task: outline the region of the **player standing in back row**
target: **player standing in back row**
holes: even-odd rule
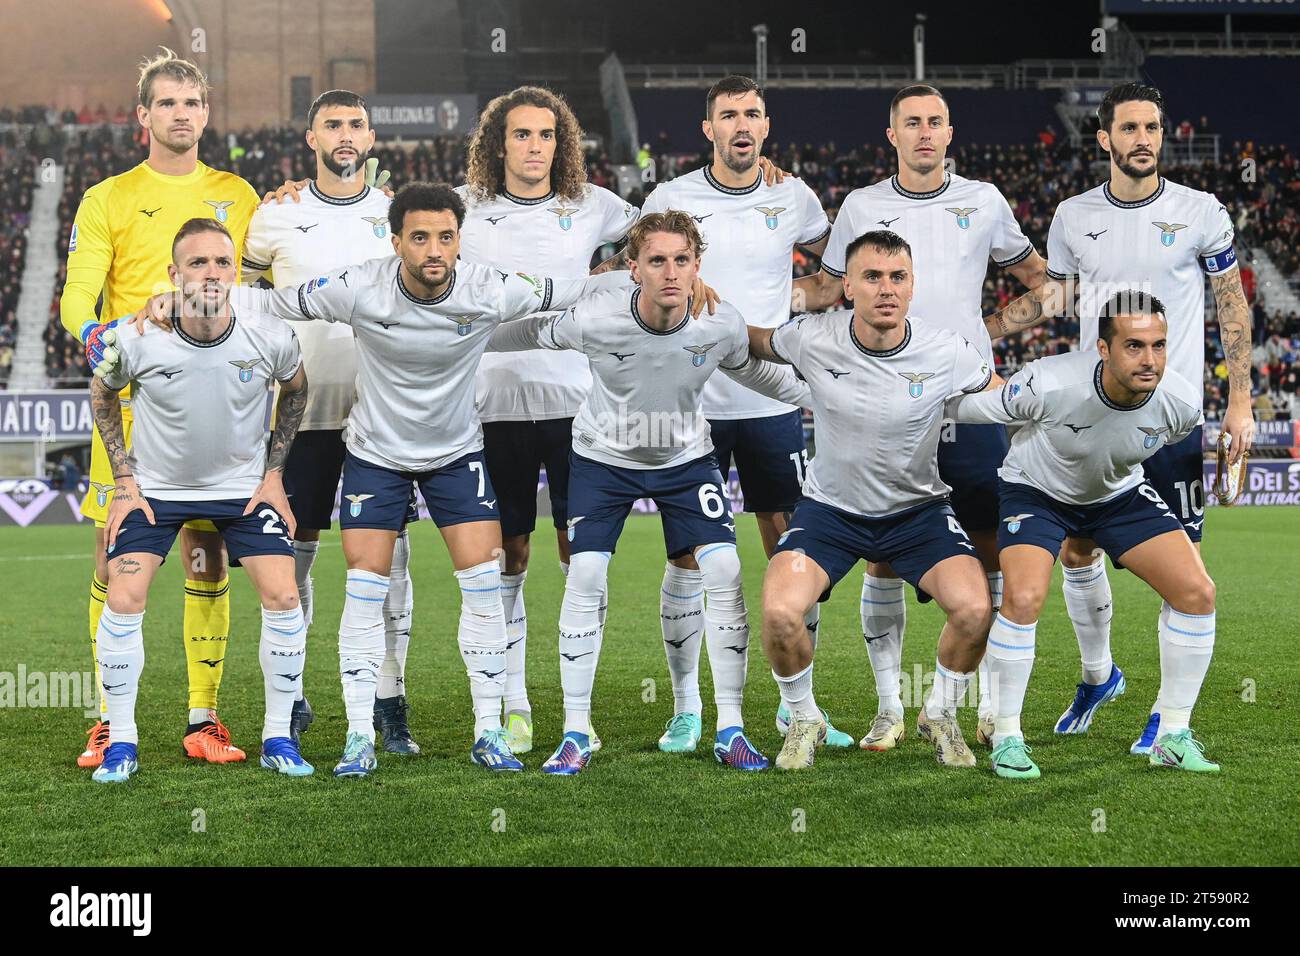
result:
[[[868,230],[888,229],[906,238],[913,252],[917,283],[910,314],[918,324],[949,329],[966,338],[991,365],[991,343],[981,317],[982,289],[990,258],[1032,290],[1045,282],[1045,264],[1021,230],[1005,198],[994,184],[970,180],[945,170],[944,159],[954,134],[947,105],[939,89],[919,84],[901,89],[891,101],[888,137],[899,157],[896,176],[848,194],[837,216],[819,274],[795,282],[795,311],[825,309],[841,295],[847,245]],[[1008,447],[1004,426],[960,424],[945,427],[938,453],[939,475],[952,489],[951,504],[983,564],[995,609],[1003,592],[997,545],[998,510],[997,473]],[[903,707],[899,694],[902,645],[906,616],[903,583],[889,566],[869,562],[862,589],[861,620],[879,699],[878,715],[860,745],[873,752],[891,749],[904,736]],[[993,726],[986,664],[979,667],[979,722],[976,740],[988,744]]]
[[[1163,97],[1155,87],[1131,82],[1108,90],[1098,110],[1097,142],[1111,157],[1108,182],[1059,203],[1048,234],[1048,282],[989,317],[986,325],[993,336],[1021,331],[1070,307],[1077,288],[1081,348],[1096,349],[1101,306],[1114,292],[1133,288],[1157,296],[1167,307],[1169,367],[1194,384],[1204,378],[1205,275],[1213,288],[1231,391],[1222,431],[1231,438],[1230,461],[1235,465],[1253,442],[1254,425],[1251,401],[1251,319],[1235,258],[1233,219],[1214,195],[1168,181],[1157,173],[1163,137]],[[1094,540],[1068,537],[1062,549],[1063,590],[1080,649],[1083,672],[1075,697],[1055,727],[1058,733],[1086,733],[1098,706],[1124,692],[1124,674],[1113,662],[1110,647],[1112,596],[1104,559]],[[1177,513],[1190,539],[1199,548],[1204,517],[1202,427],[1198,427],[1180,442],[1164,446],[1143,465],[1151,486]],[[1145,728],[1131,749],[1134,754],[1148,754],[1159,735],[1162,688]]]
[[[643,214],[680,209],[690,214],[711,251],[700,263],[700,275],[754,327],[775,328],[788,319],[792,284],[792,251],[797,246],[820,256],[831,230],[816,194],[800,179],[790,177],[769,184],[759,168],[759,157],[770,128],[763,91],[750,77],[728,76],[709,89],[702,129],[713,146],[711,164],[658,186],[643,203]],[[755,513],[765,553],[770,557],[801,494],[806,456],[801,409],[746,388],[724,376],[712,376],[704,386],[703,406],[721,472],[725,480],[735,459],[747,511]],[[703,731],[698,676],[705,619],[703,577],[691,553],[667,561],[661,591],[661,626],[674,692],[674,713],[658,746],[669,752],[694,752]],[[852,738],[828,725],[828,744],[851,747]],[[817,642],[818,607],[813,605],[807,623],[811,641]],[[789,722],[784,707],[777,714],[778,729],[784,734]]]
[[[261,205],[252,218],[242,257],[242,280],[248,285],[265,275],[278,287],[295,287],[326,271],[392,254],[387,215],[390,199],[380,190],[367,186],[361,172],[376,138],[363,97],[349,91],[333,90],[320,94],[309,108],[306,141],[316,155],[316,175],[291,202]],[[330,528],[345,452],[343,427],[352,407],[356,384],[356,357],[352,329],[342,325],[308,322],[297,329],[312,387],[303,423],[286,464],[284,482],[298,522],[294,540],[295,572],[304,617],[310,630],[314,605],[311,571],[319,545],[320,532]],[[384,608],[385,654],[376,695],[376,720],[387,752],[420,753],[408,727],[404,675],[413,603],[409,572],[410,541],[404,527],[396,539]],[[314,719],[302,685],[294,709],[294,739]]]
[[[622,242],[639,211],[608,190],[587,184],[579,123],[562,96],[538,87],[520,87],[489,102],[468,145],[467,183],[455,189],[466,205],[460,254],[465,260],[510,272],[522,271],[578,279],[589,274],[592,258],[603,244]],[[591,386],[591,373],[582,354],[540,352],[500,355],[488,353],[481,359],[477,381],[477,409],[483,424],[484,455],[498,500],[502,528],[504,559],[501,588],[507,631],[505,725],[511,750],[517,754],[532,750],[532,714],[526,688],[527,619],[524,589],[536,520],[539,471],[545,467],[561,570],[569,574],[569,543],[566,536],[569,454],[573,418]],[[592,734],[592,748],[599,749],[599,738]]]

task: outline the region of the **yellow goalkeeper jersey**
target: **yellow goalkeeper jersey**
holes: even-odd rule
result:
[[[61,302],[61,322],[71,335],[83,340],[86,327],[137,311],[151,295],[173,289],[167,274],[173,240],[182,225],[191,218],[213,218],[225,225],[233,238],[237,264],[249,222],[259,201],[251,186],[239,176],[198,164],[193,172],[180,176],[163,175],[143,162],[127,172],[106,179],[86,191],[77,212],[69,243],[66,281]],[[94,309],[102,291],[104,302],[99,316]]]

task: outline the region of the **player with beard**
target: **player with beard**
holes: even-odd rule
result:
[[[707,94],[703,133],[714,144],[711,164],[658,186],[645,200],[643,214],[673,210],[688,211],[712,252],[700,262],[700,274],[755,327],[773,329],[787,320],[793,279],[791,255],[796,246],[820,256],[830,233],[828,219],[814,192],[800,179],[790,177],[771,183],[759,168],[761,151],[770,129],[763,91],[747,76],[728,76],[714,85]],[[807,456],[800,409],[747,388],[724,376],[713,376],[704,386],[703,403],[720,469],[725,478],[735,459],[746,508],[755,514],[765,552],[770,558],[800,496]],[[691,552],[667,561],[661,592],[661,626],[674,692],[674,712],[658,745],[666,752],[694,752],[703,731],[698,675],[705,620],[703,577]],[[828,744],[851,747],[853,738],[828,725]],[[807,623],[810,639],[816,644],[819,608],[812,606]],[[784,734],[790,722],[783,706],[776,715],[777,729]],[[714,671],[735,664],[709,656]]]
[[[299,191],[296,202],[262,205],[253,216],[243,254],[243,279],[248,285],[265,275],[277,287],[297,286],[329,270],[392,255],[387,218],[390,199],[379,189],[368,186],[362,173],[376,138],[363,97],[347,90],[323,92],[309,107],[306,141],[316,155],[316,176]],[[298,330],[304,361],[311,375],[312,387],[303,423],[286,464],[284,482],[298,520],[294,541],[296,578],[305,620],[310,629],[314,608],[311,568],[316,557],[321,530],[330,529],[345,453],[343,430],[355,393],[356,359],[352,330],[343,324],[307,323]],[[384,610],[385,654],[377,689],[375,720],[387,753],[419,754],[409,729],[404,679],[413,603],[409,572],[410,540],[404,527],[396,539]],[[300,685],[292,723],[294,740],[310,724],[314,716]]]
[[[1229,443],[1229,463],[1235,466],[1250,447],[1255,431],[1251,401],[1251,313],[1245,298],[1233,246],[1234,228],[1230,214],[1214,195],[1171,182],[1157,172],[1165,119],[1161,91],[1142,83],[1127,83],[1108,90],[1098,110],[1097,143],[1111,156],[1108,182],[1059,203],[1048,234],[1048,283],[1013,301],[985,321],[992,337],[1027,329],[1071,306],[1077,289],[1081,349],[1095,349],[1102,305],[1117,290],[1138,289],[1158,297],[1167,307],[1169,367],[1191,383],[1204,381],[1205,275],[1213,289],[1231,392],[1221,428]],[[1112,595],[1103,556],[1095,540],[1070,536],[1061,548],[1066,604],[1080,648],[1083,674],[1074,699],[1056,725],[1056,733],[1085,733],[1099,706],[1124,692],[1125,678],[1111,656]],[[1143,465],[1151,487],[1174,509],[1192,542],[1199,548],[1204,517],[1202,430],[1199,426],[1181,441],[1164,446]],[[1162,686],[1145,728],[1130,750],[1147,755],[1161,735],[1161,702],[1171,699],[1172,689]],[[1166,607],[1158,624],[1163,635],[1169,614]]]

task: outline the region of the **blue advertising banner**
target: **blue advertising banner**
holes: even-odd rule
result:
[[[1253,443],[1254,448],[1290,448],[1300,445],[1300,423],[1288,420],[1282,421],[1256,421],[1256,431]],[[1208,450],[1216,449],[1221,427],[1221,421],[1207,418],[1203,431],[1203,447]]]
[[[92,438],[93,422],[88,389],[78,390],[25,391],[0,391],[0,441],[20,441],[84,439],[88,442]]]
[[[1300,461],[1274,460],[1251,460],[1247,467],[1247,483],[1233,507],[1265,505],[1300,505]],[[1217,498],[1210,492],[1215,474],[1215,463],[1209,460],[1205,465],[1204,476],[1205,500],[1206,506],[1218,506]]]

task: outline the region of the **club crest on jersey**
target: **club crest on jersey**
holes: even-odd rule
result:
[[[232,205],[234,201],[222,201],[204,200],[205,203],[213,207],[214,211],[214,218],[219,222],[225,223],[228,219],[228,207]]]
[[[556,206],[549,209],[550,212],[558,217],[558,224],[562,230],[567,231],[571,229],[573,222],[573,214],[579,210],[576,208],[569,208],[561,206]]]
[[[898,374],[908,380],[909,384],[908,392],[911,398],[918,399],[923,395],[923,383],[937,373],[930,372],[900,372]]]
[[[1012,534],[1016,534],[1020,529],[1023,520],[1033,516],[1032,514],[1026,513],[1011,516],[1002,520],[1007,524],[1008,533]]]
[[[1144,449],[1154,448],[1171,429],[1168,427],[1150,428],[1139,426],[1137,427],[1144,435],[1144,439],[1143,443]]]
[[[372,494],[348,494],[344,496],[350,501],[349,513],[353,518],[357,517],[361,514],[363,502],[375,496]]]
[[[482,317],[480,313],[466,316],[454,316],[450,317],[457,323],[457,332],[458,336],[464,336],[469,334],[472,330],[472,326],[474,321]]]
[[[1168,247],[1174,245],[1177,231],[1186,228],[1186,224],[1153,221],[1152,224],[1158,227],[1161,231],[1160,241],[1163,246]]]
[[[387,234],[387,227],[388,223],[386,218],[378,217],[361,217],[371,225],[373,233],[377,238],[384,238]]]
[[[944,210],[952,213],[957,217],[956,221],[959,228],[964,229],[968,229],[970,225],[970,214],[978,210],[978,207],[959,208],[953,207],[949,207]]]
[[[778,217],[781,212],[785,211],[785,207],[753,207],[758,211],[764,215],[767,228],[775,231],[778,227]]]
[[[687,351],[692,353],[692,365],[695,367],[700,367],[704,365],[706,358],[706,353],[719,343],[713,342],[702,345],[682,347]]]
[[[104,484],[95,482],[91,482],[91,486],[95,489],[97,506],[102,507],[106,506],[108,493],[113,490],[114,484]]]
[[[242,361],[233,360],[229,363],[239,369],[238,377],[240,382],[245,383],[251,382],[253,378],[253,369],[263,361],[260,357],[255,359]]]

